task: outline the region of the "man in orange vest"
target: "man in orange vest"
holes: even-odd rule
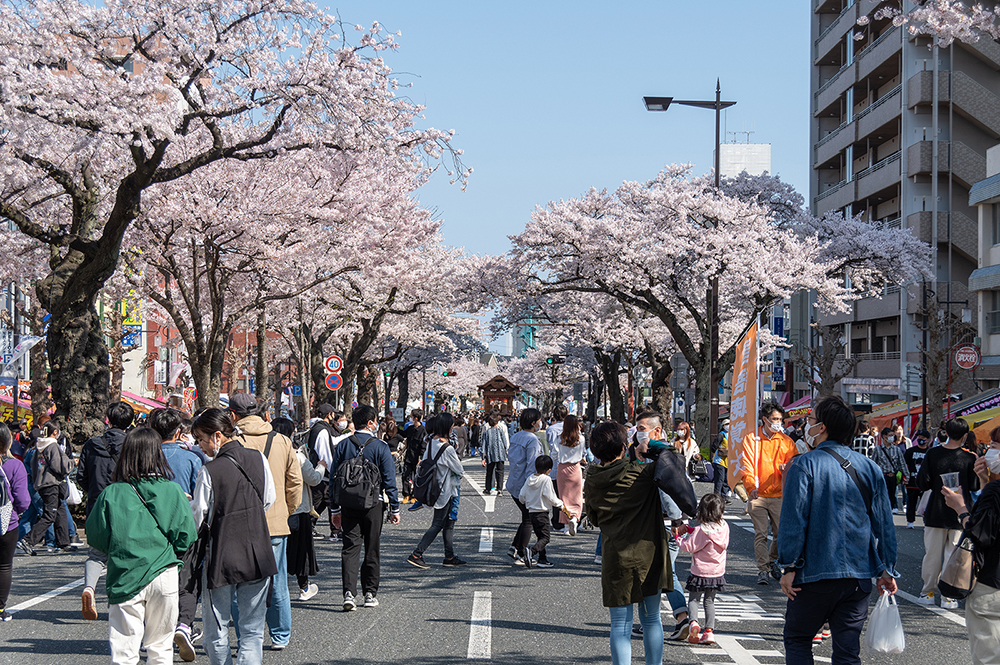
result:
[[[797,453],[796,445],[784,432],[784,409],[774,400],[761,404],[757,431],[746,435],[742,441],[740,470],[738,474],[749,496],[747,511],[753,524],[755,533],[754,550],[758,568],[758,584],[767,585],[769,573],[776,581],[781,579],[781,573],[777,566],[777,536],[779,528],[784,474],[786,466]],[[768,547],[768,526],[771,530],[771,541]]]

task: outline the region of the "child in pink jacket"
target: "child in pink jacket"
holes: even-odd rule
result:
[[[719,494],[708,494],[702,498],[697,511],[698,526],[693,529],[682,527],[685,532],[678,540],[680,548],[692,554],[691,573],[687,580],[686,587],[690,594],[689,606],[690,622],[689,642],[693,644],[714,644],[715,598],[717,593],[725,590],[726,551],[729,543],[730,530],[723,517],[725,502]],[[705,624],[703,632],[698,625],[699,605],[704,595]]]

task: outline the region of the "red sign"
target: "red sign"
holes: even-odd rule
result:
[[[338,374],[341,370],[343,366],[343,362],[342,358],[336,355],[332,355],[324,359],[324,366],[328,374]]]
[[[981,352],[978,346],[974,344],[963,344],[956,348],[955,353],[955,361],[959,368],[970,371],[975,369],[981,364]]]
[[[342,377],[338,374],[330,374],[326,376],[325,384],[328,389],[332,391],[336,391],[340,389],[343,385],[343,381]]]

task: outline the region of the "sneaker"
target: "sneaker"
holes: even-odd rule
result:
[[[770,574],[766,571],[760,571],[758,575],[757,582],[758,585],[768,585],[769,583],[768,579]]]
[[[538,561],[533,561],[532,565],[536,567],[543,568],[550,568],[555,567],[553,563],[547,560],[536,560]]]
[[[700,635],[700,629],[699,625],[697,621],[690,621],[690,628],[687,640],[691,644],[698,644]]]
[[[203,631],[192,628],[191,631],[191,643],[198,643],[202,639],[204,635]]]
[[[914,529],[915,527],[915,523],[913,522],[907,522],[906,528],[909,529]]]
[[[335,534],[334,534],[330,536],[329,536],[327,540],[332,543],[338,543],[342,542],[342,541],[341,537]]]
[[[643,637],[643,629],[640,623],[632,626],[631,635],[632,637],[641,638]]]
[[[683,641],[688,638],[690,627],[690,618],[686,618],[676,624],[673,632],[666,637],[666,639]]]
[[[415,501],[413,505],[408,508],[408,511],[411,512],[416,511],[422,508],[423,508],[423,503],[422,505],[419,501]]]
[[[272,643],[270,647],[271,652],[272,651],[281,651],[285,650],[288,646],[288,644],[278,644]]]
[[[525,566],[530,569],[532,567],[533,563],[531,552],[527,547],[522,550],[521,557]]]
[[[716,642],[713,629],[705,629],[699,639],[698,643],[702,645],[707,645],[715,644]]]
[[[343,610],[345,612],[350,612],[356,610],[356,604],[354,594],[348,591],[344,593]]]
[[[942,597],[941,602],[941,609],[959,609],[959,604],[958,600],[944,597]]]
[[[814,645],[818,645],[822,643],[823,641],[822,631],[819,631],[812,639],[812,644]]]
[[[517,557],[517,553],[516,549],[513,545],[508,548],[506,555],[512,559],[516,559]]]
[[[300,590],[300,594],[298,598],[299,601],[306,601],[311,599],[317,595],[319,590],[317,584],[311,582],[307,587]]]
[[[935,604],[935,594],[933,592],[926,594],[922,594],[917,598],[916,602],[921,605],[930,606]]]
[[[452,556],[452,557],[444,559],[442,563],[443,566],[461,566],[466,565],[465,561],[456,556]]]
[[[520,556],[515,555],[514,559],[513,561],[514,565],[523,566],[525,566],[525,560]]]
[[[602,555],[596,555],[594,561],[595,565],[601,565],[602,563]]]
[[[379,607],[379,602],[376,596],[371,592],[366,592],[364,596],[364,607],[369,608]]]
[[[569,535],[573,536],[577,535],[578,529],[578,521],[575,517],[571,518],[567,530]]]
[[[186,662],[193,662],[196,656],[190,629],[186,624],[178,624],[175,630],[174,637],[174,644],[178,647],[178,651],[181,659]]]
[[[13,616],[12,614],[5,610],[0,610],[0,622],[8,622],[12,620]]]
[[[823,640],[825,640],[830,639],[831,635],[831,633],[830,629],[826,628],[821,631],[821,635]]]
[[[97,620],[98,616],[95,603],[94,590],[88,587],[83,590],[81,601],[82,599],[82,615],[85,620],[92,621]]]
[[[901,511],[897,508],[893,508],[892,510],[892,514],[900,514]]]
[[[407,558],[407,562],[416,567],[423,569],[428,569],[431,567],[424,560],[422,556],[414,553]]]
[[[491,489],[487,489],[483,491],[484,496],[489,496],[492,494],[492,490]]]
[[[37,554],[33,548],[29,545],[25,539],[22,539],[17,542],[16,547],[21,552],[26,555],[32,556],[36,556]]]
[[[782,574],[780,569],[775,562],[772,562],[770,566],[770,574],[775,580],[780,582]]]

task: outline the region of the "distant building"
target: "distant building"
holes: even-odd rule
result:
[[[725,143],[720,146],[720,173],[722,177],[734,177],[745,171],[750,175],[760,175],[771,170],[771,144],[731,143]]]

